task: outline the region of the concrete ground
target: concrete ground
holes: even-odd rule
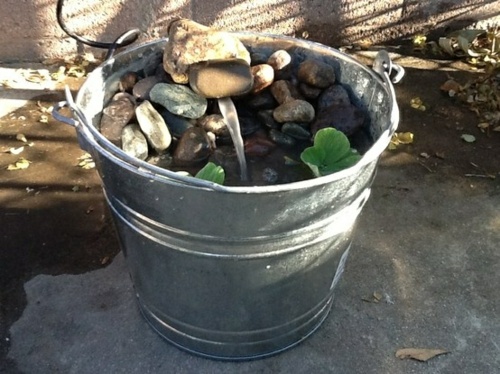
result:
[[[393,55],[408,71],[397,91],[402,117],[399,130],[414,132],[414,143],[384,153],[371,195],[360,218],[344,275],[337,288],[332,312],[320,329],[300,345],[274,357],[248,362],[220,362],[193,356],[174,347],[155,334],[140,315],[127,269],[106,210],[97,172],[77,167],[82,152],[78,147],[73,128],[50,119],[48,123],[40,122],[40,106],[61,99],[60,86],[43,91],[0,88],[3,108],[9,108],[0,119],[0,134],[3,150],[20,145],[15,135],[22,132],[33,144],[20,155],[33,162],[27,170],[6,171],[5,167],[20,157],[6,153],[1,153],[0,212],[2,231],[0,251],[0,298],[1,313],[0,372],[5,373],[292,373],[461,373],[488,374],[500,372],[500,250],[500,133],[482,133],[477,127],[478,120],[475,114],[440,92],[439,87],[450,75],[464,81],[475,76],[465,66]],[[401,348],[439,348],[450,352],[425,362],[397,358],[394,353]],[[409,101],[419,96],[426,106],[426,111],[413,110]],[[476,136],[475,143],[466,143],[460,138],[464,132]],[[13,98],[33,100],[14,103]]]

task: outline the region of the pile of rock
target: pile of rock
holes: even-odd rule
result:
[[[262,51],[248,50],[239,39],[228,33],[212,30],[189,20],[179,20],[172,23],[169,29],[169,41],[165,49],[163,62],[153,76],[141,77],[135,72],[129,72],[120,79],[120,89],[104,109],[100,126],[101,133],[125,152],[140,159],[160,164],[174,170],[192,166],[201,166],[211,158],[216,161],[222,157],[216,150],[231,144],[228,130],[216,104],[216,98],[232,97],[236,105],[242,133],[245,140],[245,154],[250,157],[271,157],[276,148],[293,149],[295,155],[311,143],[314,135],[320,128],[333,127],[351,136],[360,130],[365,122],[365,114],[353,104],[346,89],[336,82],[334,67],[319,58],[309,57],[298,63],[292,51],[278,50],[267,55]],[[279,178],[272,177],[273,182],[280,183]],[[228,149],[222,152],[227,155]]]

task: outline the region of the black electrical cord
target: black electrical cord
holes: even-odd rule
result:
[[[126,46],[131,44],[136,41],[139,36],[141,32],[139,29],[133,29],[126,32],[119,36],[116,40],[111,43],[107,43],[103,42],[93,41],[86,38],[78,35],[69,30],[64,20],[62,15],[62,11],[64,3],[64,0],[58,0],[57,5],[56,12],[58,24],[65,33],[72,38],[84,44],[92,47],[104,49],[108,49],[105,59],[110,58],[116,50],[118,48]]]

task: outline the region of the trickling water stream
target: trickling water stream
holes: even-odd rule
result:
[[[218,99],[218,103],[221,113],[225,120],[236,151],[237,156],[240,168],[240,177],[242,181],[247,181],[248,179],[247,165],[244,150],[244,146],[243,139],[241,135],[239,120],[238,118],[236,109],[232,100],[230,97],[226,97]]]

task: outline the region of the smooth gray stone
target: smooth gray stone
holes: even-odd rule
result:
[[[205,114],[207,107],[207,99],[201,96],[192,91],[188,86],[176,84],[159,83],[154,86],[150,92],[150,100],[163,106],[172,113],[183,117],[195,119],[199,118]]]
[[[157,152],[161,152],[167,149],[171,145],[172,138],[164,119],[152,105],[149,101],[145,101],[136,108],[136,117],[141,129],[149,143]]]
[[[148,145],[147,141],[138,124],[129,124],[123,128],[121,139],[122,143],[122,148],[124,152],[133,157],[135,157],[141,160],[145,160],[148,156]]]
[[[271,129],[269,132],[269,136],[272,141],[279,145],[281,145],[287,147],[291,147],[295,145],[296,143],[296,139],[275,129]]]
[[[311,139],[311,132],[302,126],[296,123],[290,122],[287,123],[284,123],[281,129],[283,133],[293,137],[293,138],[301,140],[306,140]]]
[[[315,115],[315,111],[313,106],[309,102],[302,100],[292,100],[286,102],[282,104],[273,111],[273,116],[276,121],[281,123],[290,122],[305,122],[307,123],[313,121]]]
[[[164,109],[159,112],[165,121],[170,132],[175,138],[180,138],[186,130],[194,126],[195,120],[176,115],[170,112],[166,109]]]

